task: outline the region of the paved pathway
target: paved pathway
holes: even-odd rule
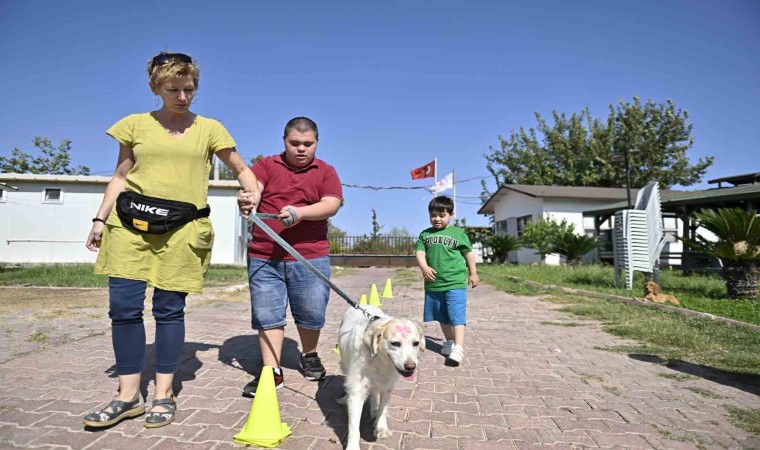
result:
[[[760,409],[760,400],[752,387],[688,376],[643,358],[605,351],[597,348],[628,343],[601,331],[597,322],[583,321],[555,311],[558,306],[532,298],[512,296],[485,285],[471,291],[465,364],[458,368],[447,367],[437,351],[441,336],[437,325],[427,325],[428,344],[416,382],[398,381],[391,403],[389,439],[375,441],[368,420],[363,422],[362,449],[396,449],[487,450],[540,447],[559,448],[760,448],[760,440],[730,424],[724,405]],[[177,382],[179,410],[174,424],[158,429],[144,429],[142,418],[126,421],[104,431],[83,431],[82,416],[111,397],[116,386],[109,332],[21,355],[0,363],[0,448],[144,449],[217,449],[240,448],[231,441],[245,422],[251,401],[240,396],[240,390],[255,370],[258,353],[257,339],[249,327],[249,306],[243,301],[247,292],[226,296],[218,292],[190,297],[185,351]],[[306,381],[297,373],[297,337],[292,324],[286,330],[285,388],[278,391],[282,419],[292,426],[293,434],[284,441],[281,448],[303,450],[340,449],[346,434],[346,412],[334,401],[343,393],[337,355],[330,352],[345,303],[336,296],[331,302],[320,351],[329,375],[321,384]],[[421,316],[421,283],[395,287],[395,299],[385,301],[385,312],[418,320]],[[389,269],[362,269],[334,280],[352,296],[368,292],[371,283],[381,285],[393,272]],[[81,328],[74,319],[70,327]]]

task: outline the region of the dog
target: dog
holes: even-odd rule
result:
[[[659,284],[653,281],[647,281],[644,286],[644,299],[650,301],[658,303],[670,303],[677,306],[680,306],[680,302],[675,296],[661,293],[661,289]]]
[[[394,318],[386,315],[377,307],[370,305],[360,306],[370,314],[379,318],[371,320],[358,308],[349,308],[344,315],[339,330],[338,342],[341,358],[340,365],[345,378],[345,395],[339,402],[347,405],[348,417],[348,433],[346,450],[360,450],[360,423],[363,406],[368,396],[370,400],[370,416],[375,419],[374,434],[378,439],[387,438],[390,434],[387,423],[387,418],[390,396],[396,382],[401,377],[412,382],[416,377],[420,352],[424,351],[425,346],[422,328],[411,320]]]

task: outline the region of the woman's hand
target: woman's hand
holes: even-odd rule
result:
[[[249,188],[245,188],[242,190],[238,191],[237,200],[238,206],[241,213],[247,220],[250,214],[255,214],[256,209],[260,201],[260,193],[256,189],[253,193]]]
[[[105,225],[104,223],[97,221],[92,223],[93,224],[90,232],[86,240],[86,244],[85,245],[90,251],[97,252],[100,246],[103,232]]]

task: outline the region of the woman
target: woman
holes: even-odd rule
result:
[[[178,53],[162,52],[148,63],[149,85],[154,94],[162,100],[162,108],[149,113],[129,115],[112,126],[106,133],[119,142],[119,156],[115,173],[108,185],[85,246],[92,251],[99,251],[94,272],[109,275],[109,316],[112,321],[112,338],[119,381],[119,393],[108,406],[85,416],[84,424],[91,427],[111,426],[126,418],[140,415],[146,410],[139,391],[145,356],[145,330],[142,321],[146,284],[154,286],[152,311],[156,322],[155,353],[156,374],[154,399],[144,424],[150,428],[168,425],[173,421],[176,405],[172,390],[173,377],[178,367],[184,341],[184,307],[187,293],[201,293],[203,278],[209,266],[214,236],[206,205],[211,158],[215,154],[234,173],[247,195],[237,202],[243,211],[252,212],[260,199],[255,176],[236,152],[234,140],[219,122],[192,113],[189,109],[199,84],[199,69],[190,56]],[[136,204],[151,198],[180,202],[207,213],[194,215],[187,223],[161,234],[145,234],[151,228],[140,218],[130,219]],[[141,194],[150,197],[128,200],[123,208],[122,197]],[[168,210],[162,207],[157,212],[166,216]]]

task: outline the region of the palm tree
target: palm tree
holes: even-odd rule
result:
[[[743,298],[752,299],[757,298],[758,282],[760,275],[758,268],[760,261],[760,218],[756,212],[748,212],[738,208],[730,209],[704,210],[695,214],[697,225],[711,232],[718,240],[712,241],[698,234],[693,239],[687,238],[681,238],[690,248],[721,260],[723,265],[722,275],[725,281],[729,297],[734,299]]]
[[[586,254],[600,247],[601,243],[596,237],[592,237],[585,235],[580,235],[572,233],[562,233],[554,242],[553,251],[566,257],[569,265],[576,265],[580,263],[582,257]]]
[[[503,263],[507,261],[509,251],[510,252],[522,248],[522,245],[518,237],[507,235],[494,235],[485,239],[485,244],[491,248],[493,252],[493,259],[495,263]]]

